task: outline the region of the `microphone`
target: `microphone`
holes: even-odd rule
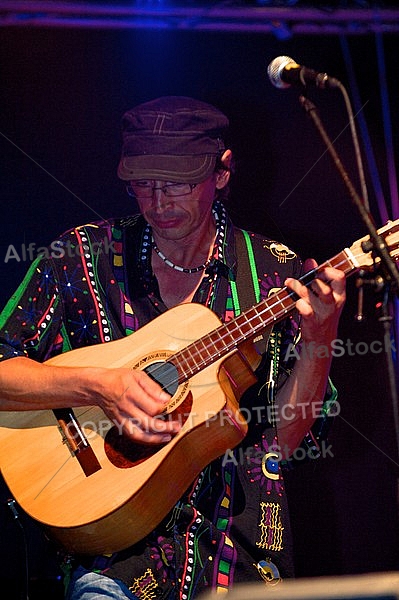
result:
[[[272,61],[268,66],[267,70],[270,81],[274,86],[282,89],[296,86],[306,87],[308,85],[313,85],[321,89],[336,88],[341,85],[339,80],[329,76],[325,73],[318,72],[298,64],[291,58],[287,56],[279,56]]]

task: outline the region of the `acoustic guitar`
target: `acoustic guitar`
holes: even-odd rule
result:
[[[183,304],[171,309],[130,336],[123,339],[70,351],[46,361],[50,365],[143,369],[172,395],[163,419],[180,419],[183,426],[171,441],[156,447],[136,444],[127,439],[96,405],[72,409],[8,412],[0,412],[0,458],[1,472],[15,499],[25,512],[43,525],[49,533],[69,551],[85,554],[109,553],[120,550],[142,539],[165,517],[201,470],[214,459],[240,443],[246,434],[247,424],[239,409],[240,396],[256,381],[254,374],[259,358],[251,340],[288,315],[295,307],[296,295],[284,287],[223,325],[214,313],[199,304]],[[333,266],[348,275],[362,269],[372,269],[378,261],[367,246],[366,236],[301,278],[308,286],[322,267]],[[394,261],[399,257],[399,220],[386,225],[379,230]]]

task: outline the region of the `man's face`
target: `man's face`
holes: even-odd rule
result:
[[[208,179],[196,185],[188,195],[174,197],[168,196],[162,191],[162,187],[172,182],[153,181],[152,185],[155,189],[151,198],[136,198],[141,212],[157,236],[170,240],[180,240],[188,236],[192,236],[203,227],[206,222],[212,219],[212,206],[215,195],[217,175],[213,173]]]

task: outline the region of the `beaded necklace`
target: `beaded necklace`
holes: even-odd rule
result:
[[[205,269],[209,264],[211,260],[210,256],[205,262],[200,265],[196,267],[191,268],[187,268],[177,265],[167,258],[160,250],[155,243],[154,239],[152,237],[152,247],[156,253],[163,261],[167,265],[173,269],[177,271],[186,273],[191,274],[196,273]]]

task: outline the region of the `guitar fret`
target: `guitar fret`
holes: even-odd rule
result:
[[[236,322],[235,320],[237,330],[238,330],[243,337],[243,339],[244,339],[253,333],[253,327],[251,324],[251,318],[248,316],[252,309],[250,309],[250,311],[242,313],[242,314],[237,317]]]
[[[253,324],[253,328],[257,330],[259,327],[263,326],[264,322],[264,321],[258,311],[257,310],[254,316],[251,320]]]
[[[210,350],[211,346],[206,342],[206,338],[201,338],[203,339],[197,341],[190,345],[191,352],[191,356],[194,366],[195,372],[198,372],[204,365],[209,364],[214,361],[214,357]],[[204,356],[204,350],[207,353]]]
[[[325,262],[324,265],[333,267],[347,273],[359,267],[359,263],[358,262],[349,248],[346,248],[338,254],[328,261]]]
[[[175,354],[169,359],[175,366],[178,372],[178,383],[181,384],[182,383],[199,370],[196,367],[196,363],[193,357],[193,351],[194,347],[197,342],[191,344]]]
[[[219,355],[224,355],[226,350],[224,341],[218,329],[216,329],[199,340],[189,345],[173,356],[173,362],[179,366],[179,380],[180,382],[188,376],[193,375],[198,372],[203,368],[215,361]],[[206,356],[203,355],[205,350]]]
[[[229,351],[229,344],[226,336],[221,334],[223,329],[223,333],[228,330],[226,325],[215,330],[209,334],[208,338],[211,343],[215,349],[214,354],[218,357],[225,354]]]
[[[206,338],[202,338],[196,342],[195,341],[196,351],[200,356],[203,361],[204,359],[204,353],[206,353],[205,356],[210,359],[212,359],[213,355],[210,351],[211,346],[209,344],[205,343],[205,339],[207,339],[207,336]],[[197,346],[201,345],[201,349]],[[206,359],[205,357],[205,361],[206,363]]]

